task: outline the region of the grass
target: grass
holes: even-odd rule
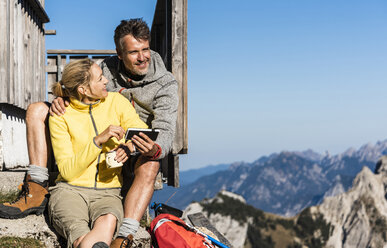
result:
[[[12,202],[12,201],[16,200],[19,193],[19,191],[13,191],[6,193],[0,192],[0,203],[8,202]]]
[[[46,247],[39,241],[31,238],[26,238],[12,237],[7,236],[3,237],[0,237],[0,247],[17,248],[42,248]]]
[[[38,240],[36,240],[32,238],[22,238],[18,237],[4,236],[5,237],[0,237],[0,247],[15,248],[44,248],[45,246]],[[0,192],[0,203],[11,202],[17,199],[17,197],[19,193],[19,191],[14,191],[6,193]]]

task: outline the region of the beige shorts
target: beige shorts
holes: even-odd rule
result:
[[[98,189],[98,190],[73,186],[65,183],[59,183],[55,186],[50,188],[50,198],[48,206],[50,221],[58,233],[62,236],[67,239],[67,247],[72,247],[73,242],[90,231],[93,227],[95,221],[101,216],[107,214],[113,214],[117,219],[117,223],[115,235],[117,234],[118,230],[121,225],[123,216],[123,211],[122,198],[120,195],[120,189]]]

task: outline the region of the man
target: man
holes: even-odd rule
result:
[[[117,238],[110,247],[130,247],[131,240],[138,229],[140,221],[153,194],[154,182],[160,166],[158,161],[171,151],[175,128],[177,113],[178,97],[177,93],[178,85],[171,73],[167,71],[160,56],[149,48],[150,33],[147,24],[141,19],[122,20],[115,30],[114,39],[118,56],[114,56],[104,60],[101,65],[104,75],[109,81],[107,87],[109,91],[118,91],[130,100],[134,106],[141,119],[151,127],[161,131],[156,141],[155,156],[151,159],[140,157],[135,164],[133,182],[126,196],[124,203],[124,219]],[[63,114],[65,110],[65,103],[60,99],[55,99],[50,109],[45,103],[34,103],[28,107],[26,116],[27,132],[27,140],[30,162],[30,166],[19,199],[13,203],[5,203],[0,205],[0,217],[7,218],[20,218],[33,213],[40,214],[44,209],[46,202],[48,172],[46,167],[50,146],[46,122],[49,114]],[[141,143],[146,146],[144,139],[138,139],[137,146],[141,150]]]

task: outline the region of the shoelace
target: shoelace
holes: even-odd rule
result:
[[[138,246],[138,242],[136,245],[136,242],[132,239],[130,239],[126,237],[121,244],[120,248],[124,248],[128,247],[133,248],[140,247],[142,246]]]
[[[19,194],[17,198],[17,199],[10,203],[10,205],[14,204],[15,203],[21,199],[23,196],[25,199],[25,203],[27,203],[27,197],[29,194],[29,186],[28,182],[25,181],[22,186],[21,192]]]
[[[120,248],[122,248],[131,247],[128,245],[131,245],[132,241],[130,240],[126,237],[122,242],[120,246]]]

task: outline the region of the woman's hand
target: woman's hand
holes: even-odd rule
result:
[[[154,141],[150,139],[147,135],[141,132],[138,134],[142,137],[135,135],[132,137],[132,142],[141,153],[143,155],[148,157],[152,157],[158,151],[158,147],[155,145]]]
[[[51,106],[49,110],[51,116],[54,116],[54,114],[60,116],[64,114],[66,110],[66,108],[69,104],[69,101],[62,99],[64,98],[58,97],[57,96],[52,102]]]
[[[104,131],[94,138],[94,142],[99,146],[103,146],[101,145],[106,142],[111,138],[114,137],[118,139],[116,140],[121,140],[123,137],[125,133],[124,129],[120,126],[110,125],[109,127],[104,130]]]

